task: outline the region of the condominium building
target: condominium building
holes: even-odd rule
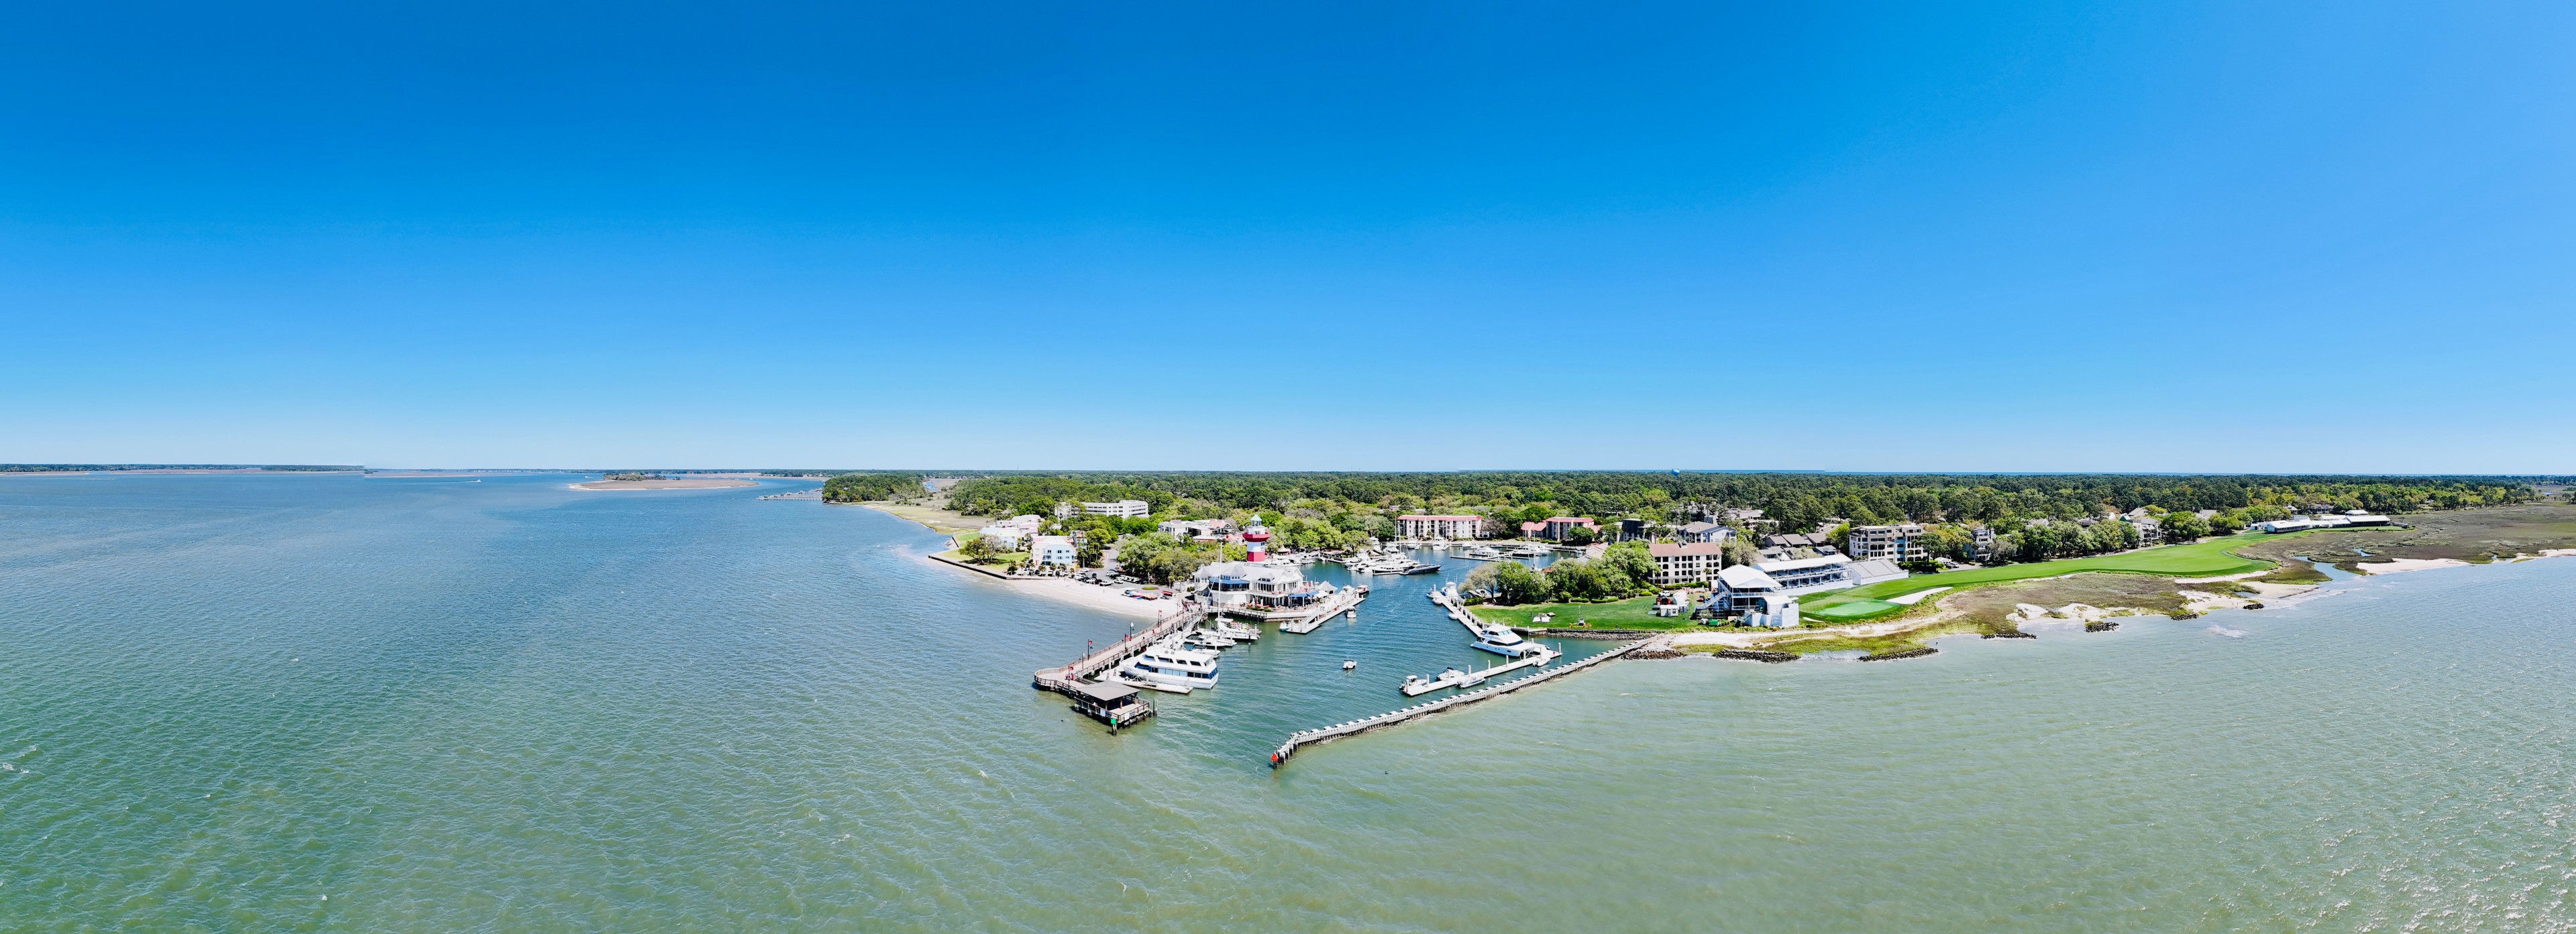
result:
[[[1843,552],[1852,558],[1861,560],[1886,559],[1902,562],[1929,559],[1929,551],[1922,540],[1926,531],[1919,524],[1907,523],[1895,525],[1857,526],[1850,528]]]
[[[1525,537],[1556,541],[1564,541],[1575,527],[1586,528],[1597,536],[1600,530],[1596,522],[1591,518],[1559,516],[1547,519],[1542,522],[1525,522],[1520,525]]]
[[[1146,518],[1151,512],[1150,503],[1143,500],[1128,499],[1112,502],[1082,502],[1081,507],[1086,514],[1112,516],[1122,518]]]
[[[1715,578],[1723,565],[1724,544],[1720,542],[1701,542],[1682,544],[1657,542],[1648,544],[1648,550],[1657,567],[1652,584],[1666,587],[1703,582]]]
[[[1408,539],[1422,539],[1441,538],[1455,540],[1470,540],[1482,537],[1484,517],[1475,515],[1416,515],[1401,515],[1396,519],[1397,537]]]
[[[1056,566],[1073,567],[1077,562],[1077,551],[1070,536],[1031,536],[1029,550],[1031,564],[1040,567]]]
[[[1682,526],[1680,530],[1681,540],[1685,543],[1724,542],[1733,538],[1735,534],[1733,529],[1715,522],[1699,521]]]
[[[1004,550],[1017,550],[1044,525],[1044,519],[1030,513],[990,523],[979,530],[979,535],[997,548]]]

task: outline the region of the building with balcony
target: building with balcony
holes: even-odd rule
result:
[[[1843,552],[1854,560],[1887,559],[1902,562],[1929,559],[1929,551],[1922,541],[1925,531],[1920,524],[1908,524],[1857,526],[1849,528]]]
[[[1724,544],[1719,542],[1675,543],[1655,542],[1646,546],[1657,567],[1652,583],[1658,586],[1667,587],[1698,583],[1714,579],[1723,566]]]
[[[1400,515],[1396,521],[1397,537],[1407,539],[1431,539],[1470,540],[1482,537],[1485,517],[1474,515],[1417,515]]]

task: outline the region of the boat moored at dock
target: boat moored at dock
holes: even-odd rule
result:
[[[1185,688],[1213,688],[1218,680],[1218,651],[1190,648],[1175,638],[1158,642],[1118,666],[1117,670],[1122,678]]]

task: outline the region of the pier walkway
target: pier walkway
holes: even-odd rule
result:
[[[1501,684],[1455,694],[1438,700],[1410,706],[1354,721],[1294,733],[1269,757],[1273,769],[1281,767],[1302,747],[1401,723],[1444,710],[1499,696],[1615,659],[1666,637],[1656,637],[1633,641],[1583,660]]]
[[[1034,673],[1032,688],[1052,691],[1077,697],[1082,682],[1143,651],[1157,641],[1195,624],[1203,612],[1195,602],[1186,602],[1173,612],[1160,618],[1152,625],[1107,647],[1096,651],[1062,667],[1042,669]]]

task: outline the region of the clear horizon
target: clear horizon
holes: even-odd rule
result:
[[[2561,104],[2576,90],[2576,9],[2003,4],[1956,11],[1867,4],[1795,10],[1746,5],[1597,8],[792,7],[698,12],[599,7],[29,9],[0,61],[0,154],[1,462],[31,463],[875,465],[967,462],[998,470],[1782,470],[1866,473],[2570,474],[2576,429],[2563,374],[2576,334],[2576,129]]]

